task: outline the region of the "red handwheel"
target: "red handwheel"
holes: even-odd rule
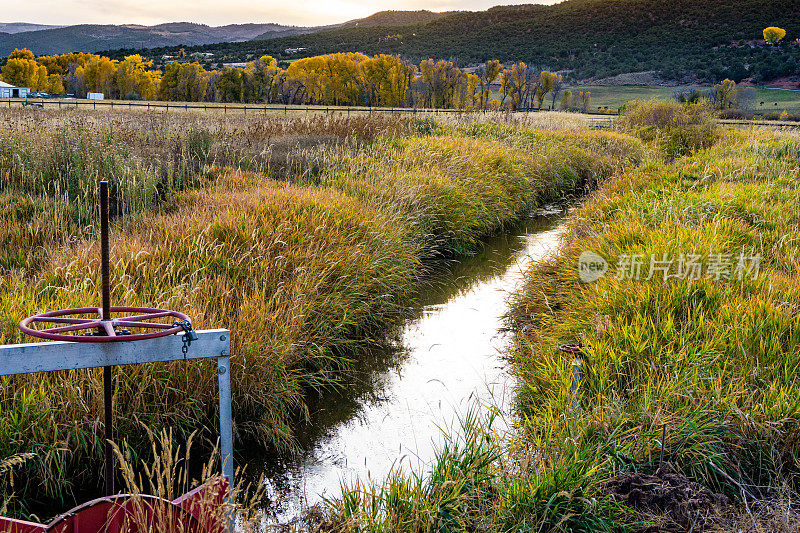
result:
[[[26,318],[19,323],[20,330],[30,336],[57,341],[84,342],[113,342],[146,340],[186,332],[192,329],[188,315],[175,311],[155,308],[116,306],[109,308],[114,318],[104,321],[102,308],[91,307],[68,309],[45,312]],[[35,329],[34,325],[53,325],[43,329]],[[93,315],[97,318],[90,318],[85,315]]]

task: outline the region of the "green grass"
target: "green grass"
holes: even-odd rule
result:
[[[99,301],[94,184],[99,177],[112,177],[116,215],[112,236],[112,301],[179,309],[191,315],[196,327],[229,327],[232,331],[234,413],[238,442],[249,445],[292,447],[291,419],[304,413],[304,393],[310,389],[336,386],[337,377],[357,363],[355,347],[373,339],[403,317],[403,308],[417,287],[423,258],[471,252],[480,237],[514,220],[531,205],[577,187],[592,186],[642,159],[644,150],[640,141],[620,134],[571,129],[572,133],[531,129],[519,123],[435,122],[383,116],[286,119],[255,117],[233,123],[203,115],[158,116],[97,113],[65,113],[43,123],[36,113],[8,112],[9,129],[0,137],[0,151],[5,160],[0,188],[10,199],[2,220],[6,239],[18,248],[4,257],[7,267],[0,279],[0,344],[22,341],[16,323],[40,310],[82,306]],[[37,454],[20,467],[11,511],[24,515],[33,503],[56,500],[66,507],[85,484],[95,483],[102,443],[100,377],[94,370],[3,378],[0,400],[0,458],[26,452]],[[133,413],[155,431],[168,425],[185,437],[199,426],[213,427],[216,386],[212,366],[198,363],[116,368],[115,403],[118,415]],[[136,447],[142,431],[133,419],[119,416],[118,433]],[[80,140],[52,126],[67,119],[82,127]]]
[[[646,86],[613,86],[592,85],[572,87],[568,88],[576,95],[579,91],[591,91],[591,106],[590,111],[597,111],[599,107],[617,110],[631,100],[670,100],[676,88],[670,87]],[[756,96],[753,111],[758,114],[785,110],[790,113],[800,113],[800,90],[787,90],[756,87]],[[702,92],[710,87],[699,87]],[[764,102],[763,107],[760,102]]]
[[[618,530],[614,521],[622,508],[607,500],[598,500],[597,485],[592,475],[592,450],[574,447],[551,454],[549,448],[540,448],[534,453],[525,453],[519,448],[521,441],[501,437],[493,427],[496,414],[480,414],[477,408],[464,414],[459,427],[448,428],[445,441],[436,454],[429,471],[421,473],[392,472],[384,482],[365,482],[343,487],[343,497],[330,502],[330,511],[324,531],[412,531],[419,532],[452,531],[568,531],[584,533]]]

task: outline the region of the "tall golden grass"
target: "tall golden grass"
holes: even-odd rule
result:
[[[642,143],[615,133],[535,131],[513,123],[440,124],[382,117],[304,119],[296,124],[284,119],[251,119],[234,126],[218,118],[169,115],[160,119],[86,113],[46,119],[15,112],[4,117],[12,132],[0,136],[0,160],[13,162],[2,174],[0,191],[9,198],[7,211],[0,211],[7,241],[15,244],[4,257],[6,272],[0,280],[0,343],[22,341],[16,325],[21,318],[41,310],[81,306],[100,300],[93,186],[99,177],[113,178],[117,210],[112,237],[112,301],[130,305],[145,304],[181,310],[191,315],[196,327],[229,327],[232,331],[234,414],[238,443],[292,447],[291,417],[303,412],[305,390],[336,386],[337,376],[358,364],[356,347],[374,338],[401,319],[428,257],[471,251],[479,238],[516,218],[532,205],[576,188],[592,186],[642,159]],[[37,456],[25,463],[26,483],[16,485],[19,505],[56,498],[69,501],[82,484],[94,479],[102,444],[100,423],[102,383],[96,370],[3,378],[0,400],[0,457],[31,451]],[[213,427],[216,388],[213,368],[203,363],[116,368],[118,432],[136,446],[138,427],[125,416],[134,413],[151,428],[175,427],[177,438],[186,438],[195,427]],[[267,156],[275,146],[292,144],[298,165],[279,168]],[[77,120],[83,142],[51,128],[63,121]],[[164,179],[163,167],[185,169],[180,180]],[[121,170],[106,171],[109,156]]]

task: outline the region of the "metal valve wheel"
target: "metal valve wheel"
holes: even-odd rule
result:
[[[91,307],[68,309],[45,312],[26,318],[19,323],[20,330],[29,336],[58,341],[102,343],[106,342],[134,341],[157,338],[184,332],[191,328],[188,315],[175,311],[155,308],[116,306],[109,309],[115,318],[103,320],[103,308]],[[55,324],[44,329],[34,329],[34,324]],[[174,319],[167,323],[150,321],[169,318]],[[127,328],[142,330],[142,332],[130,333]],[[95,315],[99,318],[84,318],[80,315]]]

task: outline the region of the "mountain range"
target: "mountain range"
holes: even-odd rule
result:
[[[16,48],[26,48],[38,55],[49,55],[70,52],[96,52],[115,49],[138,50],[150,48],[188,46],[270,39],[340,29],[350,29],[413,24],[429,22],[450,14],[425,11],[384,11],[365,18],[332,25],[311,27],[293,26],[269,23],[235,24],[215,27],[202,24],[183,22],[168,23],[151,26],[133,25],[104,25],[88,24],[68,26],[52,26],[24,23],[0,23],[0,57],[7,55]]]
[[[191,23],[174,23],[151,26],[80,25],[0,34],[0,57],[17,48],[27,48],[40,55],[72,51],[100,52],[117,60],[133,52],[143,53],[161,67],[165,56],[173,55],[182,46],[209,69],[226,64],[239,64],[268,53],[284,63],[305,56],[344,51],[395,54],[413,61],[428,58],[451,60],[460,66],[470,66],[495,58],[505,62],[522,61],[534,66],[561,71],[577,79],[600,79],[627,73],[654,72],[663,79],[683,82],[712,81],[727,77],[738,81],[748,79],[756,83],[776,78],[800,76],[800,11],[800,0],[566,0],[558,4],[501,6],[475,12],[386,11],[361,19],[326,26],[306,27],[272,24],[248,24],[214,27]],[[776,25],[787,30],[787,37],[780,46],[766,46],[762,37],[763,27]]]
[[[225,42],[243,41],[255,38],[275,38],[299,33],[307,29],[270,23],[264,24],[237,24],[214,27],[206,25],[186,22],[177,22],[152,26],[130,25],[80,25],[31,29],[20,29],[25,26],[19,23],[5,25],[11,28],[5,29],[0,24],[0,55],[5,56],[16,48],[26,48],[38,55],[48,55],[69,52],[95,52],[111,49],[142,49],[156,47],[185,45],[189,46]]]
[[[63,26],[28,23],[20,22],[4,23],[0,22],[0,33],[13,34],[24,32],[34,31],[58,28]]]

